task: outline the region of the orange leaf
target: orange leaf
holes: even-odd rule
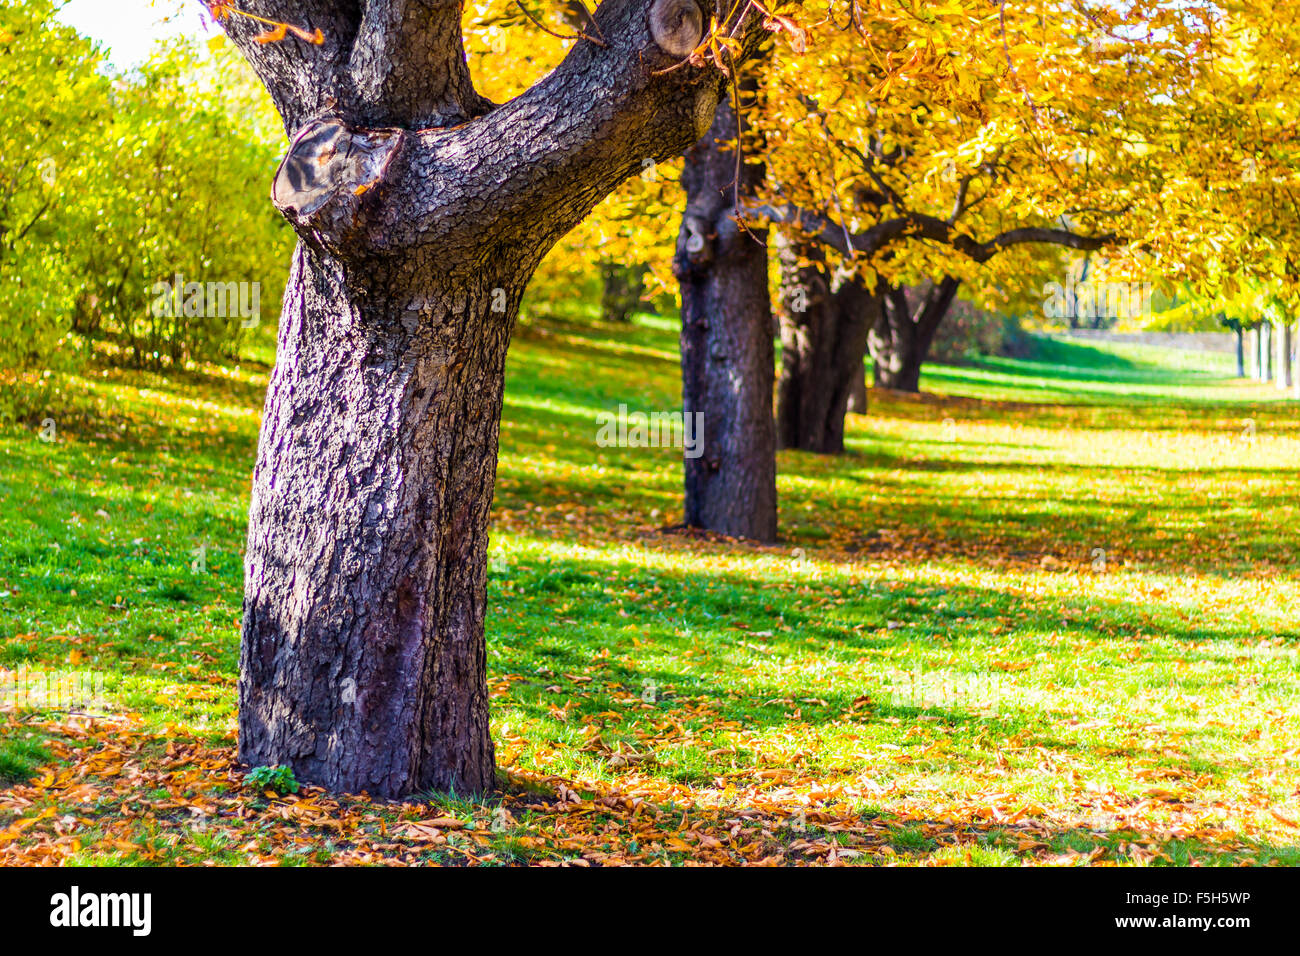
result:
[[[280,23],[270,30],[253,37],[254,41],[260,44],[279,42],[285,39],[288,28],[288,24]]]

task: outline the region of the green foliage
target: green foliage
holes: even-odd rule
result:
[[[978,356],[991,356],[1007,354],[1019,354],[1023,347],[1025,335],[1017,319],[984,309],[964,299],[957,299],[936,332],[929,356],[930,360],[944,362],[960,361]]]
[[[178,43],[162,49],[142,69],[112,76],[93,43],[55,20],[52,0],[0,1],[0,310],[7,324],[0,339],[0,414],[46,408],[57,373],[79,369],[92,353],[111,362],[153,367],[234,355],[250,331],[273,314],[282,292],[293,237],[264,194],[283,144],[283,133],[259,83],[223,38],[205,45]],[[170,287],[178,275],[205,294],[182,296],[189,308],[168,308]],[[229,305],[230,292],[242,292],[243,313]]]
[[[155,366],[234,355],[245,331],[261,321],[263,308],[280,301],[292,235],[258,186],[272,177],[278,153],[260,135],[248,136],[245,128],[269,125],[232,116],[224,99],[226,87],[247,88],[253,81],[238,61],[216,44],[210,59],[201,59],[193,46],[179,43],[156,56],[131,82],[117,85],[113,99],[117,120],[105,161],[96,165],[94,242],[84,247],[86,284],[78,297],[76,320],[78,332],[115,343],[133,365]],[[257,314],[246,318],[207,295],[208,282],[241,285],[245,306],[258,305]],[[179,281],[185,287],[184,308],[173,307],[172,286]]]
[[[65,367],[78,359],[78,349],[66,336],[78,275],[78,247],[87,241],[82,211],[90,198],[84,190],[95,148],[109,119],[108,82],[98,71],[102,59],[91,43],[69,28],[54,22],[52,0],[0,0],[0,165],[0,310],[8,320],[0,342],[0,368]]]
[[[246,776],[246,781],[251,785],[259,789],[268,789],[281,794],[297,793],[301,785],[296,781],[293,770],[286,766],[259,766],[250,770]]]

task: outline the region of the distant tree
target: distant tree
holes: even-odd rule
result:
[[[36,371],[37,377],[17,388],[7,381],[3,402],[10,412],[35,397],[22,393],[40,384],[40,370],[70,366],[83,357],[70,336],[69,317],[83,273],[77,258],[91,224],[85,190],[104,142],[103,127],[109,120],[109,81],[100,71],[101,55],[72,29],[54,21],[55,5],[49,0],[0,0],[0,193],[0,308],[5,318],[5,333],[0,338],[0,369]]]
[[[123,75],[112,74],[91,43],[55,19],[55,5],[44,1],[21,4],[0,0],[0,106],[7,120],[0,127],[0,303],[11,323],[0,343],[0,368],[35,370],[38,385],[45,370],[69,369],[95,353],[100,359],[152,366],[233,355],[246,333],[280,297],[291,230],[248,182],[270,178],[285,140],[260,84],[224,38],[205,46],[182,42],[158,51],[146,65]],[[13,394],[29,408],[46,401],[30,382]],[[240,313],[239,302],[258,307],[257,315]]]

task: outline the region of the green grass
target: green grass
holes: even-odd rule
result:
[[[0,740],[0,785],[5,785],[23,782],[31,778],[40,766],[50,760],[50,753],[38,740],[34,739],[37,735],[29,733],[20,737],[16,736],[9,739]]]
[[[560,779],[586,799],[638,794],[664,815],[713,821],[729,853],[803,860],[838,846],[842,861],[999,865],[1027,862],[1300,863],[1296,842],[1300,602],[1294,555],[1299,523],[1300,414],[1273,389],[1231,378],[1230,356],[1199,357],[1149,348],[1044,340],[1032,358],[929,368],[920,398],[873,394],[871,414],[852,418],[844,457],[780,453],[781,544],[763,547],[670,530],[681,512],[679,452],[596,447],[596,413],[618,406],[663,411],[679,405],[676,333],[671,321],[645,319],[629,330],[554,324],[527,329],[511,349],[491,550],[488,639],[497,759],[524,785],[550,791]],[[252,365],[168,379],[115,371],[71,383],[52,445],[29,423],[0,430],[0,668],[90,669],[102,676],[111,714],[130,714],[132,732],[227,749],[233,739],[244,524],[265,367]],[[75,862],[246,861],[271,851],[288,863],[327,863],[346,843],[306,829],[288,850],[257,827],[179,837],[165,782],[159,795],[141,795],[159,816],[121,843],[120,794],[87,817]],[[610,855],[675,864],[701,852],[692,838],[643,845],[620,808],[590,813],[582,826],[529,803],[506,828],[486,829],[494,804],[436,798],[434,811],[480,827],[495,862],[597,861]],[[49,758],[50,725],[25,712],[0,727],[0,777],[30,779]],[[76,766],[95,750],[93,734],[58,759]],[[397,824],[403,811],[376,809],[361,829]],[[132,757],[148,768],[166,761],[158,742]],[[423,858],[450,863],[445,843]],[[0,804],[0,829],[20,815]]]

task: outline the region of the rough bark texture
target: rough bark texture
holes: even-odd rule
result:
[[[494,479],[505,351],[522,284],[510,281],[506,311],[493,312],[493,289],[510,279],[486,275],[474,282],[426,273],[424,287],[443,290],[427,296],[356,295],[338,262],[299,247],[282,316],[278,361],[267,397],[250,513],[241,680],[240,759],[249,764],[291,764],[300,777],[346,790],[393,796],[428,787],[478,793],[494,783],[483,640],[488,516]]]
[[[719,104],[711,129],[689,152],[681,179],[688,197],[674,262],[682,299],[681,353],[684,413],[703,412],[704,443],[701,457],[685,459],[685,520],[687,525],[762,541],[776,540],[775,428],[773,418],[774,351],[765,230],[738,223],[735,206],[736,153],[724,145],[735,138],[737,117],[729,102]],[[738,183],[742,196],[750,193],[763,176],[762,166],[744,162]]]
[[[921,369],[938,328],[950,308],[959,284],[956,278],[946,277],[915,298],[919,301],[913,306],[904,288],[891,288],[884,294],[881,308],[869,336],[869,349],[874,362],[874,383],[877,387],[913,393],[918,391]]]
[[[266,83],[295,141],[276,179],[274,198],[301,238],[283,305],[278,359],[267,396],[250,512],[240,685],[240,759],[248,764],[289,765],[301,779],[335,789],[393,798],[432,787],[476,794],[494,786],[493,747],[489,738],[484,636],[487,529],[494,482],[505,356],[523,289],[545,251],[648,158],[663,162],[695,143],[711,123],[724,78],[713,68],[666,69],[679,62],[650,38],[651,6],[693,0],[610,0],[593,17],[605,46],[579,41],[559,68],[517,100],[495,108],[473,91],[460,43],[460,4],[443,0],[246,0],[249,13],[324,32],[325,44],[254,42],[263,25],[237,16],[226,27]],[[703,22],[715,12],[703,2]]]
[[[820,244],[805,238],[783,236],[777,241],[781,270],[782,308],[780,317],[782,362],[777,404],[777,434],[780,447],[830,454],[843,452],[845,417],[854,388],[861,386],[867,335],[880,306],[878,297],[869,292],[860,280],[852,276],[836,278],[826,261]]]

